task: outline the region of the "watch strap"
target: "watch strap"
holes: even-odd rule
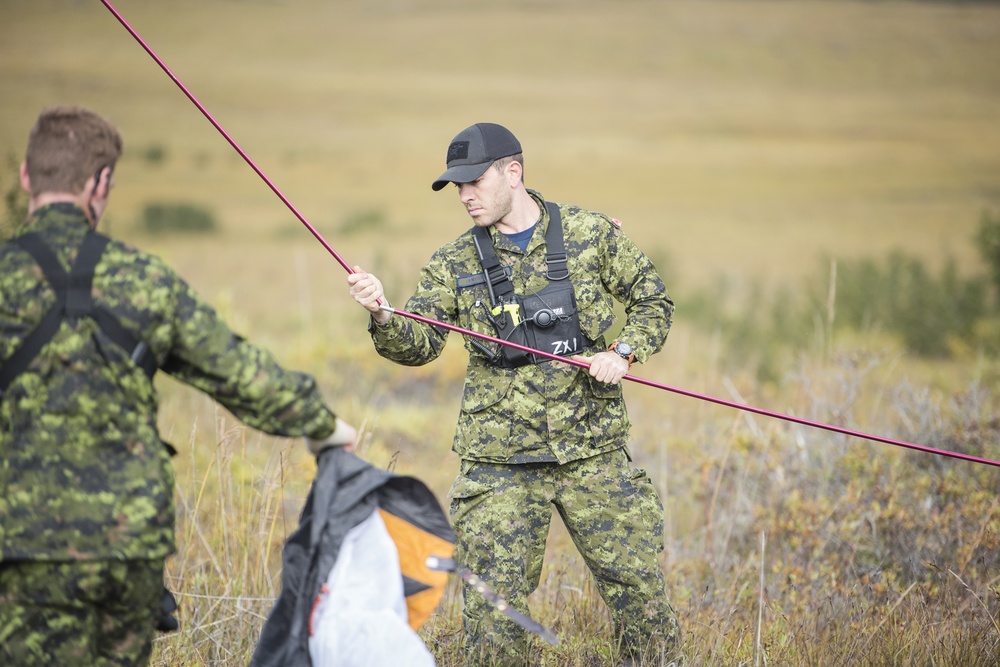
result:
[[[608,350],[617,354],[627,361],[630,370],[633,363],[635,355],[634,350],[630,352],[628,356],[623,355],[616,350],[616,348],[620,341],[613,341],[609,346]]]

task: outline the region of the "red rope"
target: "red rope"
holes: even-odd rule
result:
[[[829,431],[845,435],[918,451],[996,467],[1000,467],[999,461],[931,447],[844,428],[733,402],[711,396],[674,387],[632,375],[626,375],[623,379],[700,400],[810,427]],[[145,41],[108,0],[100,0],[149,55],[288,208],[348,273],[353,273],[352,267],[348,264],[258,166]],[[588,364],[566,357],[562,357],[404,311],[382,307],[396,314],[419,322],[510,347],[553,360],[589,369]]]

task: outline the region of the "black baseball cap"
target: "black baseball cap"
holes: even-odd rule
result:
[[[433,191],[438,191],[450,183],[467,183],[477,180],[495,160],[522,153],[521,145],[514,135],[503,126],[492,123],[477,123],[459,133],[449,145],[446,160],[447,169],[432,185]]]

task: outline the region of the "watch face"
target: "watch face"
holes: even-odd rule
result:
[[[633,351],[630,345],[626,343],[622,342],[618,342],[615,347],[615,351],[622,356],[626,357],[631,354]]]

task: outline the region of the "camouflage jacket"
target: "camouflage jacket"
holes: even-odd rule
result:
[[[453,449],[464,459],[509,463],[576,460],[626,446],[630,426],[620,386],[593,381],[586,370],[553,360],[508,370],[497,366],[466,337],[465,346],[470,355]],[[570,278],[574,286],[587,355],[608,349],[606,334],[615,323],[614,300],[624,304],[626,319],[618,338],[635,348],[635,360],[642,363],[662,348],[668,334],[674,306],[653,264],[622,231],[618,222],[602,214],[560,204]],[[491,336],[497,333],[485,315],[491,303],[485,283],[467,286],[469,277],[483,272],[469,231],[437,251],[422,270],[416,291],[404,308],[411,313]],[[441,355],[449,331],[396,315],[386,325],[369,327],[378,354],[404,365],[424,365]],[[530,190],[543,214],[524,253],[501,233],[489,228],[499,260],[512,271],[511,281],[517,294],[529,294],[545,287],[545,233],[549,220],[541,195]]]
[[[0,401],[0,560],[146,559],[163,557],[174,551],[174,477],[169,455],[157,431],[157,393],[147,375],[89,318],[79,318],[74,324],[66,320],[24,373],[15,378]],[[268,353],[235,335],[180,277],[161,260],[111,240],[94,272],[93,299],[116,315],[120,322],[150,346],[162,370],[212,396],[248,425],[276,435],[325,437],[332,432],[336,419],[322,399],[312,376],[283,370]],[[8,359],[55,301],[55,295],[33,258],[16,244],[0,245],[0,364]],[[89,227],[82,210],[70,204],[56,204],[41,208],[20,232],[38,232],[68,270]]]

